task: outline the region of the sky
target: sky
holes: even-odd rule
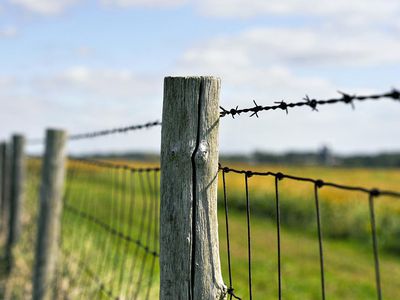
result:
[[[300,101],[306,94],[313,98],[323,99],[339,95],[337,91],[361,94],[386,92],[395,87],[400,88],[400,1],[396,0],[217,0],[0,0],[0,139],[8,139],[12,133],[23,133],[28,139],[43,137],[45,128],[63,128],[71,134],[161,120],[163,80],[166,76],[215,75],[222,79],[221,104],[225,108],[251,106],[254,99],[259,104],[268,105],[278,101]],[[222,119],[220,126],[220,151],[226,153],[248,153],[255,150],[278,152],[292,150],[316,150],[324,144],[341,154],[400,151],[400,103],[392,100],[356,104],[354,111],[349,105],[340,104],[321,107],[314,113],[309,107],[290,110],[288,115],[282,111],[260,112],[260,118],[239,117]],[[141,151],[158,151],[160,146],[160,127],[130,134],[69,143],[69,152],[74,153]],[[31,145],[29,151],[42,151]]]

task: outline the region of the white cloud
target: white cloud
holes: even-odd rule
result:
[[[7,26],[3,28],[0,28],[0,38],[10,38],[15,37],[18,33],[18,31],[16,27],[14,26]]]
[[[42,137],[45,128],[52,127],[67,129],[70,133],[77,133],[108,128],[144,123],[150,121],[161,120],[162,92],[162,77],[141,75],[130,70],[110,69],[94,69],[84,66],[77,66],[68,68],[57,73],[43,75],[39,77],[22,79],[23,78],[0,77],[0,101],[1,105],[0,114],[0,139],[5,138],[13,132],[22,132],[30,138]],[[105,138],[78,143],[71,143],[69,149],[74,152],[79,151],[83,152],[137,150],[147,150],[158,151],[160,142],[160,127],[132,134],[115,136],[109,139]],[[29,147],[29,151],[38,149]]]
[[[18,6],[28,11],[35,13],[46,15],[54,15],[58,14],[62,12],[67,8],[81,0],[9,0],[10,3]]]
[[[374,21],[375,20],[388,20],[392,16],[398,16],[400,9],[400,2],[396,0],[384,0],[380,1],[370,0],[338,0],[334,1],[328,0],[290,0],[286,1],[276,0],[220,0],[218,1],[210,0],[197,1],[197,4],[203,14],[216,17],[234,17],[246,18],[267,15],[296,15],[324,17],[333,17],[345,20],[353,19]]]
[[[154,77],[138,74],[128,69],[94,69],[84,66],[74,66],[68,68],[51,78],[46,80],[42,81],[42,86],[50,90],[63,88],[66,92],[79,92],[91,95],[101,99],[129,99],[133,94],[137,97],[144,97],[154,95],[155,91],[154,86]],[[160,90],[156,92],[161,92],[161,88]]]
[[[375,31],[361,32],[356,35],[345,32],[335,32],[328,28],[253,28],[237,33],[199,41],[185,52],[178,63],[175,74],[183,75],[216,75],[222,77],[222,88],[221,105],[229,109],[237,105],[241,108],[252,106],[254,98],[260,105],[268,105],[276,101],[299,101],[307,92],[312,97],[323,99],[338,96],[337,90],[359,93],[382,92],[352,81],[339,86],[331,75],[339,72],[333,70],[339,68],[345,72],[350,67],[371,67],[379,65],[400,63],[400,43],[392,36]],[[354,112],[349,105],[337,105],[319,108],[320,112],[313,112],[308,108],[291,109],[288,116],[280,110],[261,113],[259,119],[240,116],[240,120],[224,119],[221,123],[220,143],[222,152],[240,152],[258,149],[278,151],[290,149],[316,149],[323,144],[332,145],[336,151],[347,152],[387,150],[399,149],[400,143],[389,137],[384,137],[380,132],[392,132],[398,125],[398,117],[400,106],[392,101],[385,101],[377,103],[364,103],[356,106]],[[386,78],[382,78],[376,84],[388,89]],[[304,75],[299,72],[305,70],[309,74],[319,74],[322,69],[325,75]],[[369,143],[372,137],[377,143]]]
[[[180,6],[188,2],[187,0],[101,0],[102,4],[107,6],[128,7],[175,7]]]
[[[208,63],[212,65],[228,65],[233,63],[237,66],[253,64],[262,67],[272,64],[319,66],[323,65],[340,66],[365,66],[400,63],[400,40],[394,35],[373,30],[360,32],[356,34],[343,32],[322,28],[267,28],[254,28],[234,35],[216,38],[202,44],[187,51],[183,58],[186,63]]]

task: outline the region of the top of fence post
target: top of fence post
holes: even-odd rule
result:
[[[160,257],[161,280],[160,287],[160,299],[223,299],[226,293],[226,288],[223,282],[220,267],[217,213],[218,146],[219,105],[220,79],[213,77],[166,77],[164,83],[164,92],[161,152],[161,190]]]

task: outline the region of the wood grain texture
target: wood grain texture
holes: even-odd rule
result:
[[[223,299],[227,289],[223,283],[220,267],[217,214],[218,144],[219,101],[220,80],[213,77],[166,77],[164,83],[163,120],[161,150],[161,199],[160,234],[160,260],[161,276],[160,299]]]
[[[62,209],[62,202],[65,172],[65,156],[66,132],[59,130],[48,130],[46,136],[46,148],[45,152],[40,191],[40,202],[35,262],[33,276],[33,300],[54,299],[54,280],[56,269],[59,247],[60,232]]]

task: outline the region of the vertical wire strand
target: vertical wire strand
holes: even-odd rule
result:
[[[128,236],[129,236],[131,240],[133,240],[133,236],[132,234],[134,222],[135,205],[136,195],[135,174],[136,170],[131,170],[130,175],[131,173],[130,180],[130,186],[131,194],[130,199],[129,218],[128,223],[129,221]],[[128,276],[128,280],[126,289],[125,294],[126,299],[129,299],[129,292],[132,285],[133,275],[133,268],[135,260],[134,256],[132,254],[131,256],[131,260],[129,272]]]
[[[318,186],[316,182],[314,185],[315,207],[316,206],[317,229],[318,235],[319,249],[320,267],[321,287],[322,299],[325,300],[325,285],[324,264],[324,258],[323,247],[322,232],[321,225],[320,208],[319,201]]]
[[[146,212],[146,206],[147,202],[146,200],[147,196],[145,190],[143,180],[143,176],[142,171],[139,171],[138,174],[139,185],[140,191],[140,195],[142,200],[142,204],[140,216],[140,223],[138,231],[138,236],[136,242],[136,248],[135,248],[133,264],[131,267],[131,272],[133,272],[133,278],[135,274],[135,269],[137,265],[136,263],[138,258],[139,250],[143,245],[142,240],[143,235],[144,227]],[[135,285],[136,284],[132,283],[130,293],[128,294],[132,295],[128,298],[133,300],[135,296],[134,291]],[[140,277],[140,272],[138,277],[139,279]]]
[[[145,299],[148,300],[150,296],[150,292],[151,290],[154,271],[156,259],[157,236],[158,221],[157,220],[158,216],[157,211],[157,206],[158,208],[157,201],[158,196],[157,189],[158,187],[157,182],[158,180],[157,171],[152,171],[154,172],[153,177],[153,188],[152,192],[153,198],[152,202],[153,208],[154,220],[151,222],[153,227],[153,242],[152,240],[153,247],[150,248],[152,256],[151,263],[150,272],[148,280],[148,285]]]
[[[127,181],[127,177],[128,179],[127,173],[129,172],[128,168],[124,168],[123,172],[122,183],[122,199],[121,197],[122,205],[122,216],[120,221],[122,224],[121,232],[124,236],[128,236],[127,233],[127,225],[125,222],[126,211],[126,206],[128,199],[128,195],[129,191]],[[119,272],[118,293],[120,296],[121,294],[122,288],[125,271],[124,265],[125,265],[127,254],[129,246],[129,242],[130,241],[126,240],[125,241],[121,241],[125,244],[120,247],[124,248],[121,250],[122,252],[121,264]],[[128,212],[129,214],[129,209]]]
[[[251,267],[252,263],[251,256],[251,234],[250,213],[250,205],[249,201],[248,182],[248,175],[246,172],[245,176],[245,180],[246,200],[246,211],[247,227],[247,231],[248,259],[248,275],[249,295],[249,299],[252,300],[252,271]]]
[[[77,167],[80,172],[80,179],[76,181],[77,186],[76,187],[78,194],[83,196],[79,197],[74,195],[74,198],[69,200],[69,202],[78,202],[77,208],[76,205],[70,205],[79,211],[83,211],[84,204],[86,199],[87,195],[82,192],[82,190],[85,191],[88,189],[88,179],[85,173],[84,166],[80,165],[82,166]],[[81,254],[81,250],[80,235],[81,228],[80,228],[85,221],[79,218],[75,215],[70,215],[73,223],[73,229],[71,241],[72,246],[74,250],[76,250],[77,255],[73,255],[78,258],[79,258]],[[70,260],[70,265],[72,263],[76,265],[77,269],[74,275],[70,280],[72,285],[76,285],[79,281],[80,276],[82,271],[78,264],[74,260]],[[69,252],[69,256],[72,256],[73,252]],[[72,268],[69,269],[72,271]]]
[[[96,237],[95,231],[96,229],[95,225],[91,219],[86,220],[88,228],[87,233],[81,236],[87,237],[84,241],[82,238],[82,243],[86,243],[85,244],[84,258],[80,257],[81,261],[85,261],[87,265],[93,261],[93,247],[95,243]],[[99,172],[101,172],[100,167],[96,166],[91,179],[90,194],[93,195],[87,199],[88,207],[87,212],[93,216],[97,216],[97,209],[96,200],[98,197],[99,192],[98,188],[99,180]],[[88,299],[88,294],[97,289],[97,282],[95,283],[90,273],[86,270],[84,270],[86,274],[86,280],[79,284],[84,287],[81,298]]]
[[[151,182],[149,177],[149,173],[150,172],[146,171],[147,187],[146,192],[147,190],[147,196],[145,200],[145,214],[147,217],[147,229],[145,241],[142,261],[139,275],[138,284],[136,290],[134,300],[138,299],[138,298],[141,288],[143,280],[143,277],[147,260],[148,250],[149,249],[150,235],[151,229],[149,225],[151,224],[152,215],[152,211],[150,206],[151,204],[151,191]]]
[[[222,171],[223,187],[224,208],[225,210],[225,224],[227,240],[227,253],[228,269],[229,285],[228,292],[229,296],[229,300],[231,300],[233,291],[232,282],[231,262],[230,247],[229,223],[228,209],[227,200],[226,181],[225,170]]]
[[[100,228],[97,228],[97,234],[95,231],[97,244],[97,249],[95,249],[94,253],[97,254],[93,260],[93,261],[97,262],[95,269],[93,269],[94,274],[101,275],[100,271],[102,266],[102,260],[105,253],[101,250],[103,250],[103,244],[105,244],[106,239],[106,235],[102,232]],[[105,180],[109,183],[110,168],[99,167],[99,183],[102,188],[101,182],[102,184]],[[85,299],[96,299],[99,292],[99,288],[101,291],[102,287],[97,283],[95,287],[88,294]],[[102,189],[98,189],[98,194],[94,200],[99,204],[99,201],[104,201],[103,196],[104,198],[104,192]],[[106,224],[105,220],[105,216],[101,217],[103,215],[103,211],[98,217],[99,223]],[[101,280],[99,276],[96,276],[99,282]],[[101,207],[101,202],[100,205]]]
[[[374,197],[372,193],[370,193],[369,196],[369,203],[370,219],[372,238],[373,253],[374,257],[375,273],[377,296],[378,300],[382,300],[381,282],[380,277],[379,257],[378,250],[378,246],[376,228],[375,216],[374,205]]]
[[[110,168],[111,182],[111,189],[110,194],[111,194],[109,199],[105,200],[108,201],[110,206],[110,210],[108,216],[109,216],[108,220],[109,222],[107,226],[112,229],[114,225],[114,207],[115,189],[117,172],[117,168],[113,167],[115,168]],[[112,243],[112,238],[110,233],[108,232],[104,232],[105,237],[104,256],[104,257],[102,261],[100,274],[102,274],[103,278],[106,278],[108,274],[107,273],[107,264],[108,262],[111,258],[112,253],[112,249],[110,249],[110,243]]]
[[[62,258],[62,273],[60,279],[61,281],[65,273],[67,273],[68,267],[68,266],[65,254],[66,251],[65,246],[65,237],[67,236],[66,232],[65,223],[67,220],[66,215],[67,217],[67,214],[65,208],[66,205],[71,193],[73,179],[75,178],[76,171],[67,159],[66,176],[65,178],[66,186],[62,203],[63,207],[60,228],[61,235],[59,240],[59,244],[60,254]]]
[[[66,235],[65,226],[66,217],[65,206],[66,201],[69,197],[71,190],[71,186],[70,184],[75,174],[75,169],[70,168],[70,164],[67,159],[66,163],[65,180],[65,191],[62,200],[62,207],[63,205],[62,213],[60,217],[60,236],[58,240],[60,261],[61,263],[57,271],[57,287],[59,287],[67,271],[67,268],[64,245],[64,240]],[[58,289],[61,291],[57,294],[62,295],[62,289]]]
[[[279,180],[278,176],[275,176],[275,183],[276,203],[276,214],[277,234],[277,249],[278,269],[278,299],[281,300],[282,298],[282,293],[281,274],[281,247],[280,226],[280,207],[279,190],[279,186],[278,182]]]
[[[93,172],[89,177],[88,182],[90,182],[87,193],[86,205],[86,209],[85,213],[91,212],[95,217],[97,210],[97,205],[94,204],[94,200],[96,199],[96,193],[98,193],[97,187],[98,175],[99,167],[95,166],[91,172]],[[92,256],[90,254],[92,243],[94,242],[94,238],[93,231],[95,230],[93,222],[89,218],[85,220],[86,226],[86,232],[80,235],[87,238],[81,240],[81,253],[79,257],[79,261],[89,261]],[[84,269],[82,268],[81,274],[78,281],[82,291],[82,296],[86,297],[86,293],[90,291],[89,287],[91,287],[92,282],[90,277],[88,276],[83,277]]]
[[[116,197],[115,196],[116,210],[116,214],[115,219],[116,223],[114,228],[112,228],[115,232],[120,233],[121,231],[121,216],[122,206],[121,208],[122,202],[123,193],[122,180],[121,175],[124,171],[122,167],[118,165],[117,169],[118,173],[117,174]],[[119,259],[120,261],[119,252],[121,244],[121,239],[118,234],[113,236],[113,243],[112,245],[114,249],[113,253],[114,253],[112,258],[113,264],[112,269],[110,272],[112,280],[111,285],[111,290],[113,294],[117,294],[115,290],[115,286],[118,281],[113,278],[117,276],[118,265]]]

